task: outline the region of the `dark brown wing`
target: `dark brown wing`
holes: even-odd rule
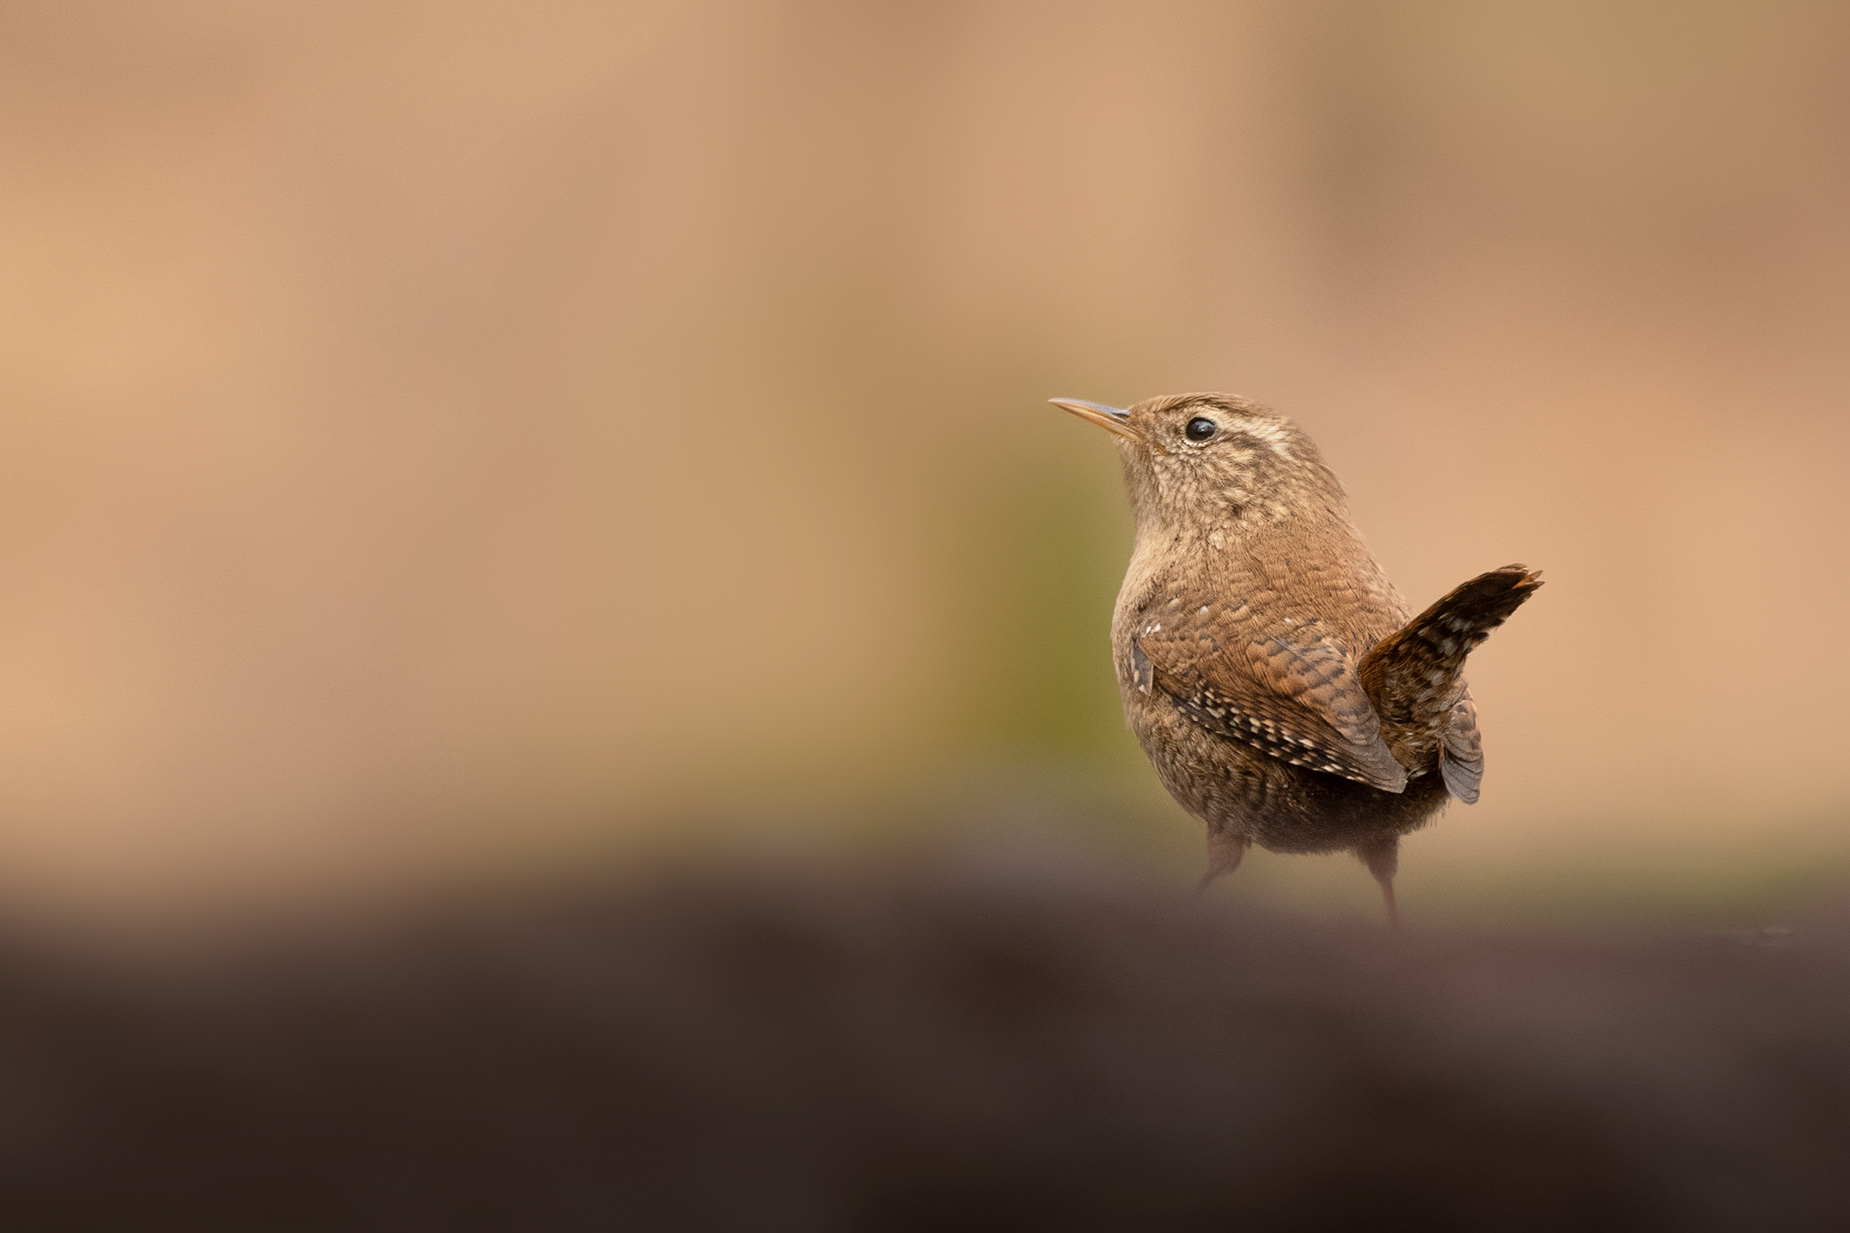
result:
[[[1241,743],[1293,765],[1335,774],[1395,793],[1404,789],[1408,775],[1381,739],[1379,722],[1363,689],[1353,657],[1317,621],[1278,617],[1264,622],[1241,600],[1207,604],[1188,603],[1159,589],[1141,611],[1132,632],[1133,669],[1140,685],[1163,691],[1194,722],[1218,736]]]

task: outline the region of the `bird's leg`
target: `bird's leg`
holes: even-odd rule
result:
[[[1207,835],[1208,867],[1195,891],[1197,899],[1204,894],[1215,880],[1238,869],[1251,841],[1244,836],[1230,833],[1210,824]]]
[[[1356,853],[1383,890],[1389,927],[1399,930],[1399,920],[1392,882],[1398,867],[1398,835],[1389,835],[1365,842],[1356,848]]]

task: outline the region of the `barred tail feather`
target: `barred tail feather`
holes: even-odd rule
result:
[[[1446,784],[1454,796],[1469,803],[1476,800],[1482,773],[1482,754],[1475,721],[1475,709],[1460,680],[1466,656],[1541,586],[1540,573],[1521,565],[1511,565],[1482,574],[1456,588],[1373,648],[1358,667],[1362,682],[1381,721],[1382,735],[1399,760],[1411,768],[1427,767],[1436,752]]]

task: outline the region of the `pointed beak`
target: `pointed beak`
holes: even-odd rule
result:
[[[1113,433],[1142,445],[1154,445],[1140,432],[1131,426],[1129,412],[1112,406],[1077,399],[1053,398],[1048,401],[1087,421],[1104,428]]]

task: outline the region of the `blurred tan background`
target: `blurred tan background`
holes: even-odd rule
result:
[[[1844,532],[1850,525],[1850,8],[1825,4],[966,4],[176,3],[18,3],[0,17],[0,884],[14,900],[96,902],[343,886],[385,875],[567,863],[657,840],[932,826],[936,816],[1083,818],[1192,871],[1200,832],[1156,787],[1120,720],[1104,637],[1130,530],[1110,445],[1043,401],[1227,388],[1279,405],[1319,438],[1379,556],[1414,604],[1508,560],[1544,567],[1550,586],[1473,660],[1490,764],[1483,802],[1407,843],[1402,894],[1412,914],[1755,913],[1850,870],[1850,720]],[[1373,885],[1351,861],[1256,857],[1231,891],[1331,911],[1373,911]]]

